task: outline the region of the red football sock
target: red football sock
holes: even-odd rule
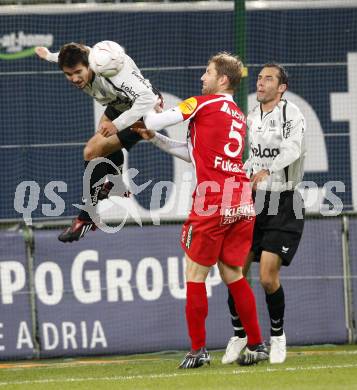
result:
[[[203,347],[205,347],[206,341],[206,337],[205,320],[207,316],[208,312],[208,303],[205,283],[203,282],[195,283],[197,282],[186,282],[187,290],[186,297],[187,295],[186,308],[186,318],[188,329],[189,335],[191,339],[191,346],[192,350],[198,350]]]
[[[262,338],[258,320],[255,297],[253,292],[245,277],[239,280],[228,285],[230,292],[233,297],[236,309],[242,324],[247,334],[248,340],[248,345],[262,344]]]

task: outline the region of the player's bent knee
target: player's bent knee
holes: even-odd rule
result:
[[[90,161],[92,158],[92,153],[93,155],[92,149],[91,147],[85,146],[85,148],[83,150],[83,159],[86,161]]]
[[[279,281],[273,279],[269,277],[267,278],[265,278],[261,276],[260,278],[260,282],[262,286],[266,293],[270,294],[274,293],[279,286]]]
[[[83,157],[85,161],[90,161],[98,157],[101,157],[101,154],[99,148],[95,147],[94,147],[91,145],[86,145],[83,151]]]

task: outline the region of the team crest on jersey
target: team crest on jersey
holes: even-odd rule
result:
[[[269,131],[276,131],[277,123],[276,125],[276,120],[272,119],[273,120],[270,120],[269,124],[270,126]]]
[[[196,108],[198,103],[196,98],[192,97],[190,98],[189,98],[179,104],[179,108],[182,113],[187,115],[193,113]]]

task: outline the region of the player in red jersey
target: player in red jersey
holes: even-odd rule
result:
[[[161,113],[151,112],[143,118],[148,129],[157,130],[189,119],[188,141],[185,145],[195,169],[197,184],[194,192],[192,210],[182,229],[181,244],[186,256],[186,276],[187,292],[186,315],[188,329],[191,340],[191,350],[180,364],[179,368],[195,368],[211,361],[206,348],[205,319],[208,313],[208,305],[205,282],[211,266],[217,263],[223,280],[234,298],[235,305],[248,336],[248,346],[238,360],[241,365],[249,365],[268,359],[268,352],[262,340],[257,314],[254,294],[242,273],[242,268],[250,248],[255,217],[249,182],[242,168],[242,156],[246,126],[246,119],[233,99],[234,90],[238,87],[241,78],[242,64],[239,58],[227,53],[218,53],[209,60],[206,70],[201,79],[203,83],[202,96],[191,97],[172,109]],[[164,143],[163,137],[148,130],[138,130],[144,138],[159,138],[159,143]]]

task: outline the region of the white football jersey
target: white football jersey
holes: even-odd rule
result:
[[[244,166],[249,176],[258,172],[263,169],[269,169],[271,174],[263,181],[259,183],[258,188],[263,190],[276,191],[292,190],[302,181],[304,169],[304,159],[306,154],[305,141],[305,119],[298,107],[289,101],[282,99],[274,109],[270,112],[263,112],[259,104],[248,114],[247,121],[249,132],[249,140],[250,150],[249,157]]]
[[[139,119],[154,107],[158,101],[158,97],[154,92],[153,88],[148,80],[144,78],[133,60],[126,53],[123,69],[115,76],[108,78],[95,74],[94,78],[91,84],[86,86],[83,91],[94,98],[99,103],[106,106],[110,105],[123,114],[113,121],[118,130],[122,130],[128,127]],[[51,62],[58,62],[58,53],[51,53],[47,60]]]

